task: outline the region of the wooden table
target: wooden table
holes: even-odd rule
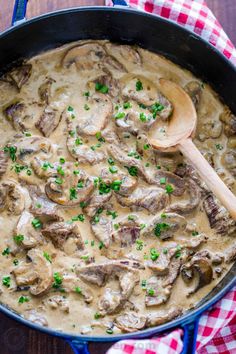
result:
[[[0,313],[0,354],[72,354],[72,351],[69,346],[64,341],[29,329],[8,318],[4,315]],[[213,11],[225,29],[232,41],[236,46],[235,16],[236,16],[236,0],[205,0]],[[66,0],[62,1],[58,0],[29,0],[27,15],[28,18],[35,16],[39,14],[55,10],[56,9],[75,6],[88,5],[103,5],[104,0]],[[10,26],[11,19],[14,0],[0,0],[0,31]],[[103,345],[93,344],[90,348],[91,353],[96,354],[104,354],[110,345],[105,344]]]

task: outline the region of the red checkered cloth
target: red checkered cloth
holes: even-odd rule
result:
[[[236,65],[236,49],[211,11],[207,6],[204,0],[151,0],[147,1],[143,0],[130,0],[126,1],[131,7],[153,13],[176,22],[186,28],[196,33],[208,41],[220,51]],[[112,6],[112,0],[106,0],[106,5]]]
[[[201,36],[212,44],[236,65],[236,50],[219,23],[207,6],[203,0],[151,0],[147,1],[141,0],[130,0],[126,2],[132,7],[154,13],[161,16],[172,20]],[[236,354],[236,286],[221,300],[210,310],[205,312],[200,318],[197,338],[196,351],[197,354]],[[117,342],[108,350],[107,354],[179,354],[183,349],[183,329],[177,329],[168,334],[145,340],[125,340]],[[112,6],[112,0],[106,0],[107,5]]]

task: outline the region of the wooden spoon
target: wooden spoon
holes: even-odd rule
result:
[[[154,137],[158,134],[154,131],[150,132],[149,139],[150,144],[155,148],[164,151],[173,151],[180,150],[184,156],[188,159],[198,172],[203,180],[214,194],[229,212],[231,214],[232,218],[236,220],[236,197],[228,188],[210,165],[202,155],[194,144],[192,140],[196,127],[197,121],[197,114],[193,102],[187,93],[178,85],[171,81],[164,79],[160,79],[161,92],[172,102],[174,108],[172,117],[166,132],[165,139],[161,140]]]

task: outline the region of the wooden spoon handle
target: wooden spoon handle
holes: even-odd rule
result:
[[[202,179],[207,185],[214,194],[229,212],[232,218],[236,220],[236,197],[228,188],[210,165],[202,155],[190,138],[181,141],[178,145],[179,149],[187,159],[189,159],[191,163],[195,168],[198,172]]]

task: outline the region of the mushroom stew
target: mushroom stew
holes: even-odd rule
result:
[[[173,105],[160,91],[158,80],[163,77],[181,85],[191,97],[197,110],[198,120],[195,143],[205,157],[232,191],[236,192],[236,118],[209,87],[190,73],[158,55],[136,47],[114,44],[107,41],[81,41],[38,55],[7,72],[0,80],[0,122],[1,140],[0,163],[0,251],[0,298],[1,302],[31,321],[66,332],[92,335],[131,332],[167,322],[194,306],[213,289],[227,272],[236,258],[236,223],[214,197],[189,163],[179,152],[163,153],[152,149],[147,138],[148,131],[155,129],[164,140],[166,127],[172,115]]]

